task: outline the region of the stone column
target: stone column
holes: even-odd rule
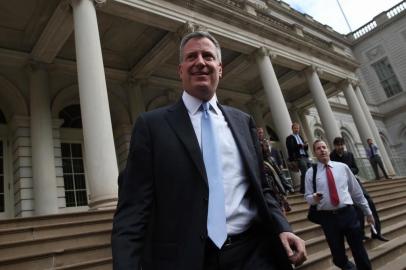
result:
[[[90,191],[89,207],[95,209],[109,207],[114,207],[117,199],[117,181],[118,171],[110,113],[101,48],[95,8],[92,0],[72,0],[77,66],[80,102],[83,126],[85,154]]]
[[[372,136],[372,133],[369,127],[366,119],[357,98],[351,83],[347,79],[342,85],[342,87],[347,103],[349,107],[356,126],[362,142],[365,148],[366,147],[368,146],[366,142],[366,140]]]
[[[324,90],[321,83],[315,67],[310,67],[305,70],[305,75],[317,109],[320,118],[324,129],[326,133],[327,140],[329,141],[326,143],[332,147],[332,143],[335,137],[341,136],[339,129],[336,122],[331,108]]]
[[[373,137],[374,141],[377,145],[379,148],[383,162],[386,168],[388,175],[395,175],[395,171],[391,162],[388,154],[382,141],[377,127],[376,126],[374,121],[367,104],[362,94],[360,87],[357,85],[355,90],[356,96],[361,107],[370,129],[372,133],[370,137]]]
[[[266,48],[262,48],[257,51],[256,56],[256,60],[260,74],[261,79],[271,113],[273,122],[275,126],[276,131],[283,147],[284,154],[287,158],[288,154],[285,142],[287,136],[291,135],[291,119],[279,84],[273,67],[269,56],[269,52]]]
[[[51,108],[48,77],[48,72],[42,64],[36,63],[31,63],[30,68],[29,80],[30,86],[30,108],[31,120],[30,124],[31,138],[32,164],[32,171],[34,194],[34,211],[35,215],[41,215],[56,214],[58,210],[57,188],[54,157],[53,131],[51,112]]]
[[[132,123],[134,124],[139,115],[146,110],[142,91],[144,82],[141,82],[143,81],[130,79],[128,82],[128,90],[127,92],[128,94],[130,111]]]

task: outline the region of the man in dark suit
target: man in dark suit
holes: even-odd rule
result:
[[[292,134],[286,138],[286,145],[288,152],[288,159],[290,163],[295,163],[296,167],[300,170],[301,175],[300,184],[300,190],[299,188],[300,193],[304,194],[305,188],[305,175],[308,168],[308,152],[307,154],[308,148],[308,144],[303,139],[301,135],[299,134],[300,130],[300,125],[297,123],[292,123]]]
[[[333,142],[334,150],[330,154],[330,160],[340,162],[347,164],[350,169],[354,175],[357,175],[359,171],[355,161],[354,156],[351,152],[345,151],[344,146],[345,148],[345,140],[341,137],[336,137]],[[362,185],[361,181],[356,177],[359,184],[371,210],[374,218],[375,224],[375,232],[371,227],[371,238],[376,239],[383,241],[387,241],[389,240],[382,236],[381,231],[381,223],[374,203],[372,199],[368,193]],[[365,231],[364,214],[360,208],[356,208],[357,212],[359,221],[360,221],[361,229],[364,239],[369,239],[365,235]]]
[[[262,160],[254,122],[250,116],[236,109],[218,104],[216,96],[217,85],[222,75],[221,52],[218,42],[207,32],[194,32],[185,36],[181,41],[179,73],[184,91],[181,100],[175,105],[142,114],[135,123],[129,154],[113,224],[112,239],[113,269],[150,270],[210,270],[221,269],[262,270],[291,269],[291,263],[299,265],[306,259],[305,242],[292,233],[291,229],[266,185],[262,172]],[[213,151],[219,154],[208,159]],[[208,146],[207,141],[213,141]]]
[[[390,178],[387,174],[380,155],[378,147],[374,144],[371,138],[368,138],[367,141],[368,146],[366,149],[366,153],[369,160],[373,169],[375,175],[375,179],[378,180],[380,179],[378,168],[378,165],[381,170],[383,174],[386,179],[390,179]]]

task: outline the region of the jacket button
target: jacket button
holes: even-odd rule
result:
[[[204,197],[203,200],[204,202],[208,202],[208,198],[206,197]]]
[[[201,233],[200,238],[203,242],[206,238],[207,237],[203,234],[202,235]]]

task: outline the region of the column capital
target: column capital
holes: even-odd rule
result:
[[[356,88],[359,84],[359,81],[351,78],[345,78],[347,79],[343,79],[340,83],[339,81],[338,87],[342,88],[343,87],[348,87],[349,85],[355,89],[355,86]]]
[[[271,58],[271,59],[275,59],[278,55],[275,52],[268,48],[262,47],[258,48],[254,53],[255,56],[265,57],[267,56]]]
[[[317,73],[318,76],[321,76],[322,75],[324,71],[319,67],[315,65],[313,65],[313,64],[309,66],[304,69],[305,74],[306,73],[310,73],[314,72]]]

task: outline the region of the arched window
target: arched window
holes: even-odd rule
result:
[[[344,140],[347,151],[352,152],[355,156],[359,156],[359,152],[355,147],[353,141],[347,133],[343,132],[341,134]]]
[[[68,140],[61,143],[62,164],[63,170],[64,183],[66,207],[71,207],[86,206],[88,203],[84,164],[83,158],[82,143],[74,142]],[[61,118],[65,121],[61,127],[66,128],[72,128],[81,129],[82,127],[80,106],[76,104],[65,107],[59,114],[59,118]]]
[[[63,119],[64,121],[63,125],[60,127],[71,128],[82,128],[82,124],[81,115],[80,105],[76,104],[65,107],[63,110],[61,110],[59,114],[59,118]]]

